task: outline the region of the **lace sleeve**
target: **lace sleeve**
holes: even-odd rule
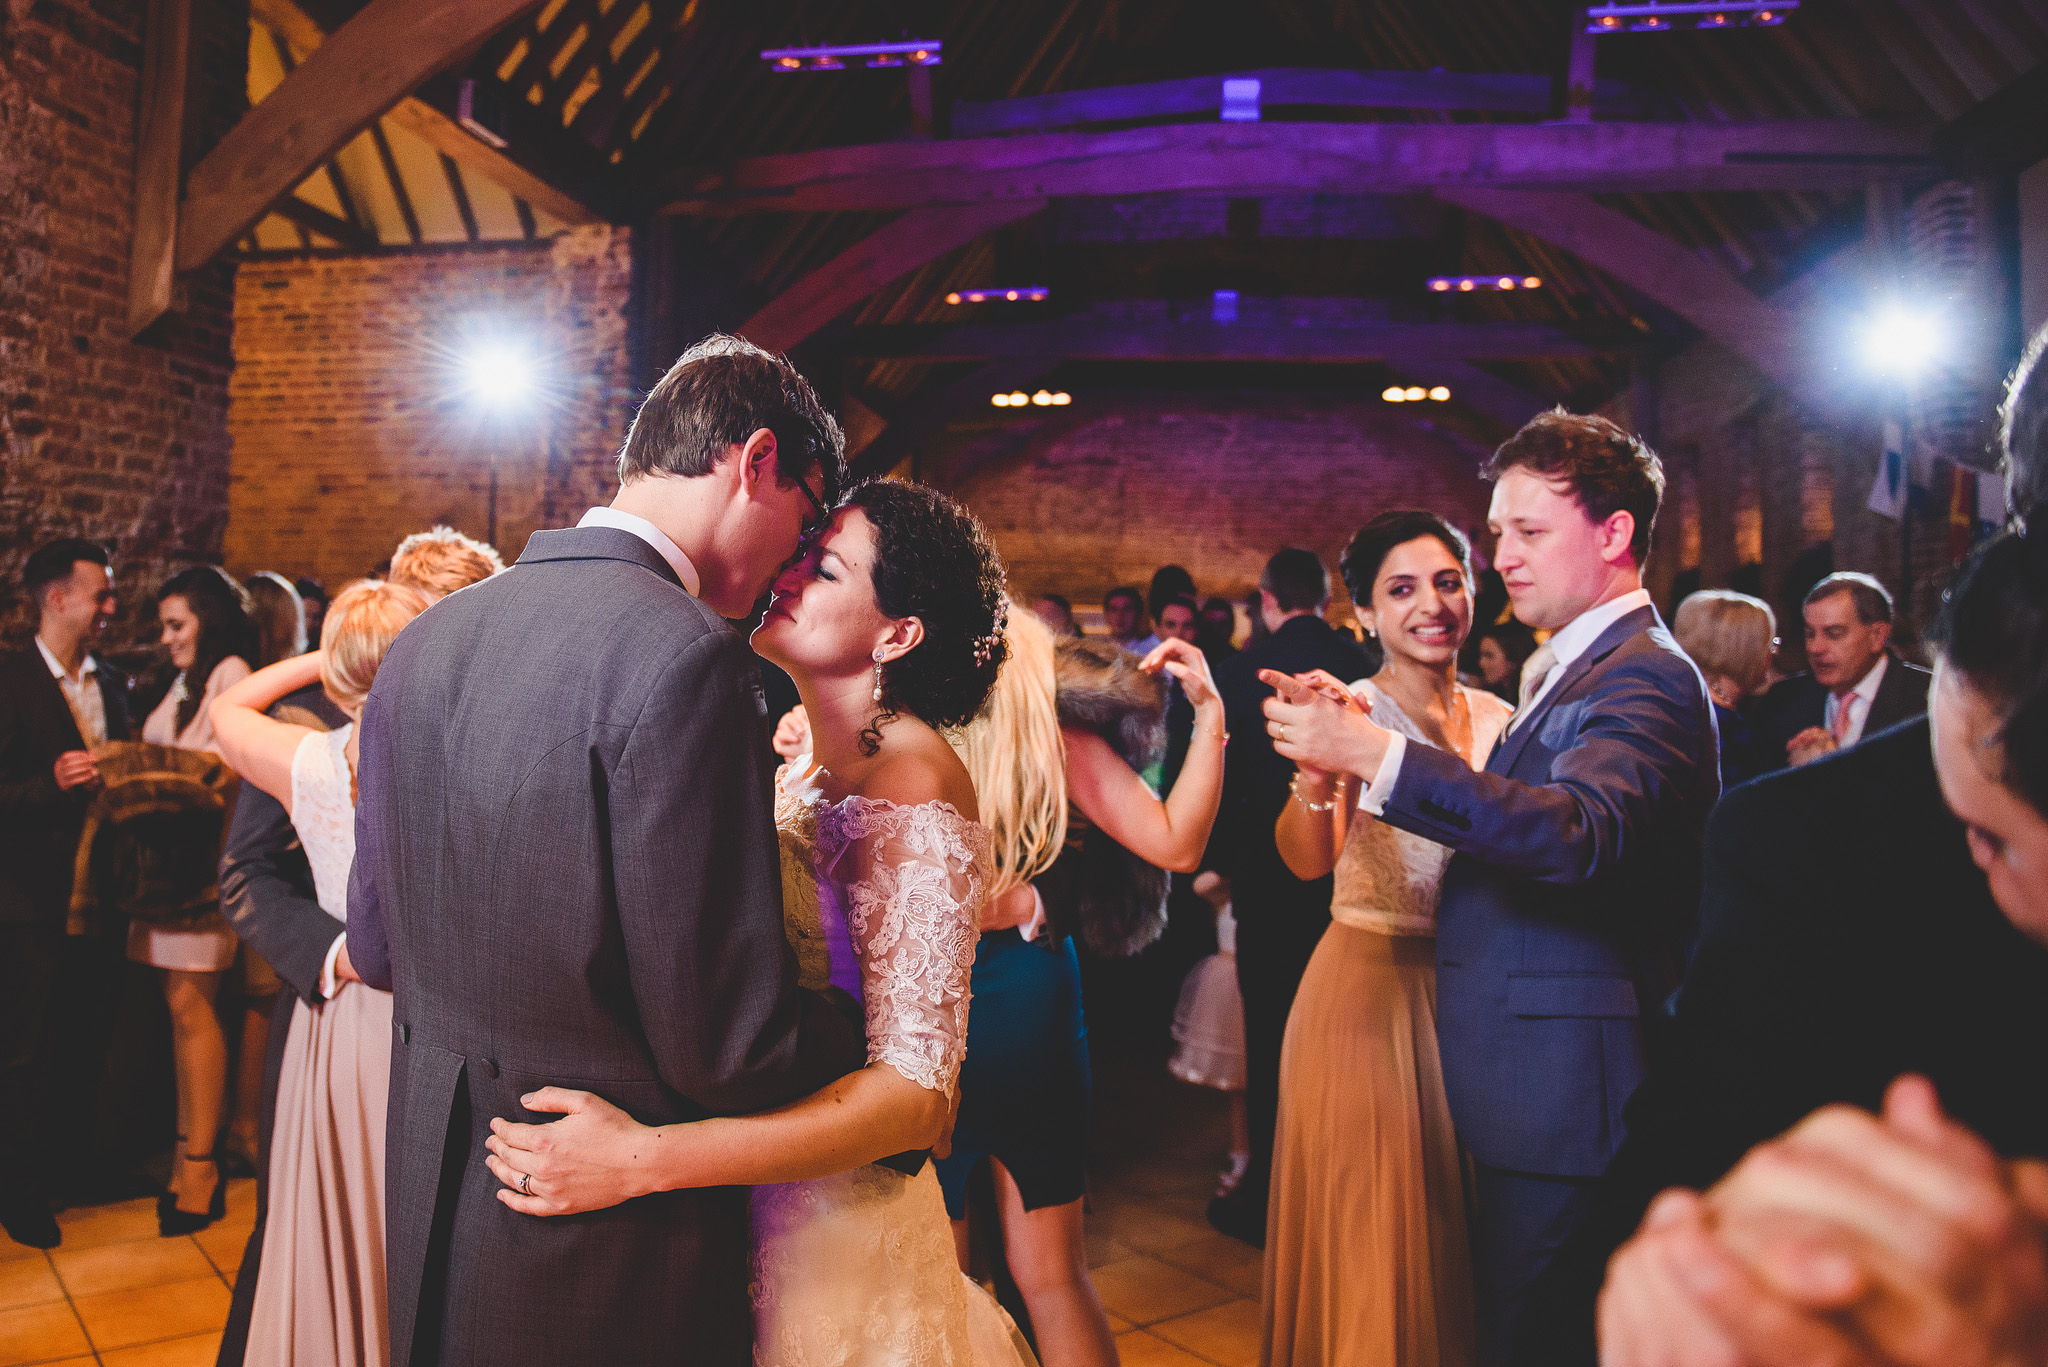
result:
[[[819,867],[844,894],[846,922],[861,969],[870,1062],[886,1062],[918,1085],[953,1096],[964,1052],[970,977],[991,856],[988,832],[943,802],[907,806],[855,797],[820,813],[817,843]]]

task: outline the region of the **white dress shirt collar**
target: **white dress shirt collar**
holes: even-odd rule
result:
[[[693,596],[699,596],[701,581],[692,563],[676,543],[649,520],[613,507],[592,507],[579,522],[578,527],[601,526],[626,531],[646,542],[674,569],[683,587]]]
[[[1585,653],[1609,628],[1631,612],[1651,606],[1652,598],[1647,590],[1638,589],[1587,610],[1550,636],[1548,644],[1559,666],[1568,665]]]
[[[53,677],[61,681],[72,679],[56,656],[37,635],[34,641]],[[97,670],[96,658],[88,650],[84,655],[81,666],[75,681],[81,683],[87,678],[96,676]]]

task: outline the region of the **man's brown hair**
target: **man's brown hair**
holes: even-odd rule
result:
[[[733,445],[743,445],[754,432],[765,427],[775,436],[778,474],[785,479],[801,483],[815,467],[823,473],[823,501],[829,506],[837,502],[843,479],[844,435],[838,423],[821,403],[811,385],[786,358],[729,335],[713,334],[686,350],[643,401],[620,453],[618,468],[622,484],[645,475],[664,474],[692,477],[711,473]]]
[[[1627,511],[1635,518],[1631,550],[1638,568],[1647,560],[1654,524],[1666,483],[1660,459],[1648,445],[1603,416],[1571,414],[1561,407],[1537,415],[1503,444],[1481,470],[1482,478],[1495,482],[1511,469],[1521,468],[1568,487],[1589,519],[1601,524],[1618,511]]]
[[[389,582],[424,592],[436,600],[505,570],[501,555],[490,545],[440,525],[405,538],[394,553],[390,563]]]

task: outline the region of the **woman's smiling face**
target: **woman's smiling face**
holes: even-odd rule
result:
[[[1368,624],[1388,651],[1436,668],[1456,657],[1470,629],[1473,611],[1464,566],[1438,537],[1424,535],[1399,544],[1385,555],[1374,583]]]

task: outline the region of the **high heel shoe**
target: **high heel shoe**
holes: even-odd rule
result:
[[[218,1156],[217,1152],[204,1155],[183,1154],[186,1163],[208,1163],[216,1166],[215,1186],[207,1208],[204,1212],[188,1212],[177,1207],[175,1193],[167,1192],[159,1201],[158,1213],[160,1236],[171,1237],[197,1233],[224,1217],[227,1188],[226,1178],[218,1172]]]

